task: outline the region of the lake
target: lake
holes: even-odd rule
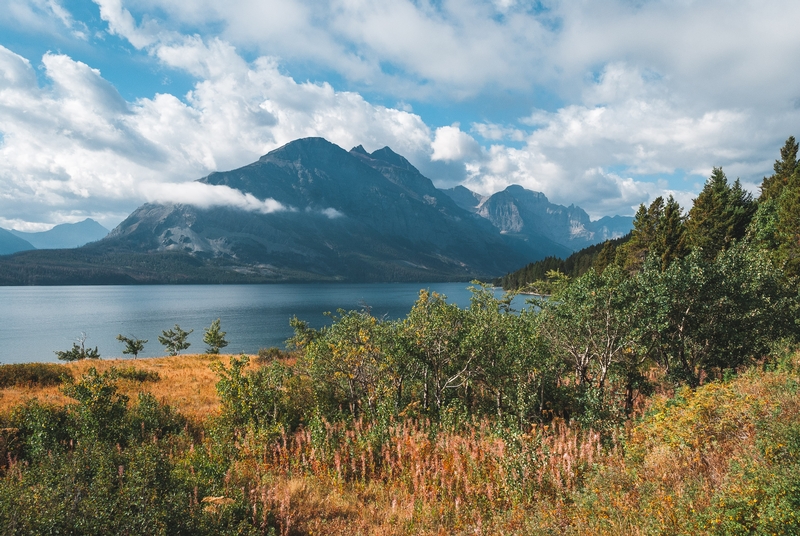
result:
[[[157,337],[162,331],[178,324],[185,330],[194,329],[188,339],[192,345],[185,353],[204,352],[203,329],[218,317],[229,344],[223,351],[227,353],[256,353],[258,349],[273,346],[284,347],[284,341],[293,334],[288,321],[294,315],[318,329],[329,322],[326,311],[359,309],[366,304],[376,317],[400,318],[406,315],[416,300],[420,289],[425,288],[447,295],[449,302],[467,307],[471,294],[468,283],[390,283],[386,284],[322,284],[103,286],[23,287],[0,287],[0,363],[57,362],[54,351],[70,349],[82,332],[87,335],[86,347],[98,347],[102,358],[122,357],[123,344],[116,340],[117,333],[149,340],[141,357],[163,356],[165,352]],[[524,307],[525,299],[517,296],[513,305],[518,309]]]

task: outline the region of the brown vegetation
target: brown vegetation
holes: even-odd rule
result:
[[[192,420],[198,421],[219,413],[219,400],[215,387],[217,376],[209,366],[212,361],[219,360],[227,364],[231,356],[187,355],[180,355],[172,357],[125,359],[84,360],[63,364],[56,364],[52,366],[62,367],[66,373],[77,378],[93,367],[101,373],[109,370],[113,367],[120,368],[134,367],[147,372],[156,372],[160,379],[155,382],[140,382],[122,379],[118,383],[120,392],[134,399],[139,391],[150,393],[159,400]],[[36,384],[25,386],[13,386],[0,390],[0,413],[5,413],[15,406],[35,398],[43,403],[61,406],[74,401],[62,393],[59,385],[40,386]]]

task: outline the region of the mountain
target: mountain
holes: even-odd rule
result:
[[[75,248],[104,238],[110,231],[94,220],[88,218],[80,222],[69,224],[60,224],[47,231],[41,232],[25,232],[10,230],[10,233],[28,242],[37,249],[56,249]]]
[[[18,252],[35,249],[33,245],[27,241],[14,235],[10,231],[0,228],[0,255],[7,255]]]
[[[479,211],[465,208],[416,169],[409,161],[386,146],[369,154],[361,145],[347,151],[321,138],[305,138],[290,143],[239,169],[213,173],[197,181],[211,186],[227,186],[261,202],[252,211],[233,206],[202,207],[170,203],[142,205],[103,239],[74,250],[22,252],[0,260],[0,284],[185,283],[324,281],[450,281],[487,280],[548,256],[567,257],[573,249],[530,225],[521,232],[506,232]],[[473,196],[482,208],[489,200]]]
[[[387,147],[369,154],[360,145],[349,152],[321,138],[310,138],[294,141],[237,170],[212,173],[198,182],[233,188],[262,200],[270,199],[287,209],[265,214],[228,207],[204,209],[186,205],[143,205],[118,226],[103,243],[115,248],[129,248],[141,252],[183,251],[200,258],[226,258],[241,264],[248,270],[280,277],[282,273],[302,274],[302,277],[361,281],[430,280],[466,280],[504,272],[510,267],[560,251],[561,247],[548,241],[528,244],[503,238],[489,223],[462,209],[405,159]]]
[[[543,193],[531,191],[517,185],[511,185],[504,190],[487,197],[481,196],[462,186],[443,191],[448,195],[460,206],[488,220],[502,233],[508,236],[532,241],[546,239],[566,247],[572,252],[603,241],[623,236],[631,230],[633,218],[620,216],[605,217],[593,222],[583,209],[574,205],[568,207],[551,203]]]

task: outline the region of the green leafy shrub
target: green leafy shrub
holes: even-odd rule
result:
[[[221,403],[222,411],[219,422],[231,431],[249,429],[256,430],[281,429],[285,427],[292,430],[300,423],[307,408],[304,400],[310,405],[310,392],[305,387],[300,378],[296,377],[292,368],[278,361],[274,361],[260,368],[248,371],[249,358],[243,354],[240,358],[232,358],[228,369],[220,362],[216,362],[213,366],[219,377],[217,388]]]
[[[68,445],[70,438],[67,426],[69,416],[67,409],[46,405],[34,399],[22,405],[16,407],[11,413],[8,424],[11,428],[15,428],[18,432],[17,436],[20,442],[18,452],[24,460],[32,460],[45,457],[52,453],[60,452]]]
[[[118,442],[122,439],[124,432],[121,426],[127,410],[128,397],[119,393],[116,385],[113,381],[113,376],[108,372],[101,374],[93,367],[77,381],[73,381],[61,388],[65,395],[77,400],[77,404],[72,405],[70,409],[73,432],[76,438],[93,440],[105,442]]]

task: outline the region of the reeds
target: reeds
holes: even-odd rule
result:
[[[348,519],[348,526],[368,526],[387,534],[421,532],[437,527],[448,530],[484,533],[502,521],[504,527],[527,510],[548,505],[553,512],[562,511],[571,494],[580,489],[584,479],[594,465],[616,454],[613,449],[604,449],[599,433],[572,428],[559,421],[548,426],[536,427],[526,433],[498,434],[494,424],[486,420],[472,423],[457,431],[440,430],[426,420],[409,420],[379,424],[358,420],[349,424],[324,422],[265,443],[252,436],[244,440],[236,471],[240,482],[259,483],[252,486],[252,496],[265,503],[262,507],[276,512],[280,526],[288,531],[291,526],[304,533],[320,523],[320,518]]]

